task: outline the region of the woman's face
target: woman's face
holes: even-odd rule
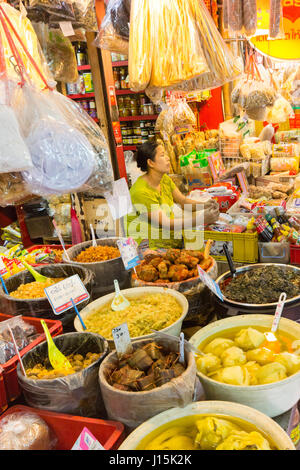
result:
[[[170,160],[168,156],[165,152],[163,145],[159,145],[156,150],[154,161],[150,160],[149,158],[148,163],[149,168],[161,173],[166,174],[164,173],[169,173],[170,169]]]

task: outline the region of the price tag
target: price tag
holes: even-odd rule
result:
[[[64,36],[74,36],[75,34],[73,27],[71,22],[63,21],[65,22],[59,22],[59,24]]]
[[[64,312],[74,307],[73,306],[71,299],[73,299],[75,305],[77,305],[90,298],[90,296],[79,276],[76,274],[57,283],[44,289],[44,291],[47,296],[55,315],[59,315]]]
[[[138,247],[137,243],[132,239],[134,238],[128,237],[130,238],[118,240],[117,243],[118,248],[119,248],[124,265],[125,269],[129,270],[136,267],[139,263],[140,265],[140,260],[137,248]]]
[[[2,275],[2,276],[6,274],[7,274],[8,271],[6,266],[1,256],[0,258],[0,275]]]
[[[279,298],[279,300],[276,309],[272,325],[271,330],[272,333],[276,332],[280,320],[284,305],[285,302],[287,297],[286,293],[282,292]]]
[[[244,171],[237,173],[237,177],[241,188],[244,195],[247,196],[249,195],[249,186],[247,178]]]
[[[105,449],[101,444],[89,430],[87,427],[84,427],[81,433],[73,446],[71,450],[105,450]]]
[[[128,353],[132,351],[132,345],[130,336],[127,323],[124,323],[117,327],[112,329],[112,333],[116,349],[119,356],[121,356]]]
[[[201,280],[215,295],[219,297],[222,302],[224,300],[223,295],[217,283],[199,266],[197,266],[198,270],[199,276]]]

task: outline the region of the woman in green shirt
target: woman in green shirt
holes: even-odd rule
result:
[[[212,199],[203,204],[192,200],[182,194],[168,175],[170,168],[170,160],[166,154],[163,146],[156,142],[148,142],[139,147],[136,156],[137,165],[145,174],[139,177],[130,190],[131,198],[135,211],[126,217],[125,224],[127,235],[133,237],[139,245],[142,240],[149,240],[149,248],[182,248],[182,229],[195,227],[198,225],[214,223],[218,219],[219,213],[218,203]],[[175,202],[183,209],[183,217],[175,218],[173,208]]]

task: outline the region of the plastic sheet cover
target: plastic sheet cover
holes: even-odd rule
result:
[[[69,333],[53,338],[55,344],[62,353],[66,356],[70,354],[78,354],[85,355],[89,352],[96,353],[102,353],[99,359],[88,367],[78,372],[64,377],[51,380],[35,380],[26,378],[21,371],[19,365],[17,370],[19,383],[24,393],[25,399],[29,406],[56,412],[71,414],[88,417],[103,417],[104,411],[101,400],[100,391],[98,380],[98,372],[100,363],[108,353],[108,343],[103,337],[97,334],[81,332],[83,333]],[[43,362],[48,356],[48,347],[46,341],[27,353],[23,358],[23,362],[25,369],[33,367],[35,364]]]
[[[101,24],[100,29],[95,41],[96,46],[118,53],[128,55],[129,41],[130,6],[131,4],[131,0],[109,0],[107,7],[105,16]],[[132,27],[134,27],[134,23],[132,23]]]

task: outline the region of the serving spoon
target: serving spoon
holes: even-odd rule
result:
[[[44,276],[39,273],[31,266],[26,262],[24,261],[22,261],[22,263],[26,268],[32,275],[38,283],[39,282],[45,283],[48,279],[48,278]]]

